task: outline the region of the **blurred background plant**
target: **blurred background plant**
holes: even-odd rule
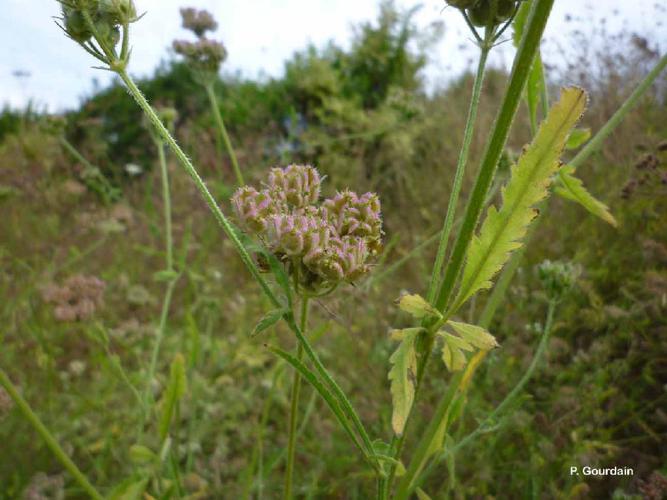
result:
[[[444,486],[433,475],[425,490],[454,487],[463,496],[632,498],[659,491],[665,475],[667,311],[666,167],[667,83],[663,74],[598,153],[576,170],[590,191],[610,207],[619,228],[602,223],[576,205],[554,199],[494,320],[493,331],[502,346],[479,371],[464,417],[451,430],[456,438],[466,434],[495,406],[529,364],[544,308],[544,291],[534,266],[546,259],[567,259],[582,269],[578,284],[562,300],[547,351],[547,364],[530,381],[509,421],[457,455]],[[97,485],[112,485],[126,477],[142,459],[125,430],[138,424],[130,383],[141,387],[164,283],[151,279],[164,260],[159,171],[153,169],[155,148],[136,107],[116,83],[89,97],[78,110],[67,113],[67,141],[94,163],[109,182],[122,190],[122,199],[107,207],[80,179],[76,163],[53,134],[42,129],[43,113],[35,108],[0,113],[0,273],[1,365],[11,368],[22,391]],[[383,202],[386,249],[367,284],[312,306],[318,350],[376,435],[390,426],[387,360],[393,347],[385,332],[402,321],[387,299],[425,282],[436,246],[422,246],[423,258],[412,258],[386,276],[382,274],[439,229],[450,180],[442,168],[454,169],[462,129],[473,75],[467,74],[429,93],[421,76],[430,45],[442,30],[418,31],[407,13],[385,2],[377,20],[360,25],[350,46],[308,47],[286,63],[284,77],[258,82],[234,77],[216,78],[214,88],[248,180],[257,181],[279,162],[314,163],[328,179],[326,197],[346,186],[378,192]],[[281,489],[286,440],[282,418],[289,406],[289,371],[279,369],[260,343],[246,338],[267,304],[242,272],[226,264],[235,257],[186,179],[176,174],[172,179],[175,253],[189,264],[175,288],[160,374],[153,388],[157,396],[168,383],[169,364],[177,352],[184,353],[189,381],[174,428],[172,446],[184,457],[183,492],[199,498],[249,495],[272,497]],[[590,90],[591,100],[583,125],[597,131],[659,58],[654,42],[632,33],[610,33],[598,27],[558,42],[605,48],[600,53],[585,51],[563,68],[545,61],[551,87],[573,82]],[[209,102],[184,62],[169,60],[139,85],[150,100],[179,109],[174,132],[219,194],[227,199],[235,179],[231,169],[220,170],[219,134]],[[345,479],[363,470],[326,408],[303,389],[307,423],[299,435],[301,483],[313,497],[365,498],[369,491],[350,489]],[[19,452],[0,455],[0,495],[16,499],[45,483],[73,498],[78,494],[68,479],[62,485],[59,466],[13,407],[2,412],[0,430],[5,448]],[[66,324],[57,321],[39,292],[43,285],[62,282],[74,274],[96,276],[105,281],[104,305],[89,318]],[[502,70],[488,71],[471,152],[471,165],[477,165],[507,76]],[[598,480],[567,475],[570,464],[634,467],[635,477]],[[437,367],[423,396],[427,405],[418,420],[426,423],[445,385],[445,367]],[[530,136],[530,120],[523,109],[513,130],[509,146],[517,152]],[[465,312],[473,315],[484,306],[482,298]],[[464,193],[470,189],[472,173],[463,182]],[[290,334],[280,325],[277,334],[286,337]]]

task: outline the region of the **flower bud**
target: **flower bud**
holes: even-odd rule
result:
[[[493,0],[479,0],[475,6],[467,9],[467,14],[472,24],[479,27],[485,27],[489,25],[497,25],[507,20],[512,14],[516,6],[516,0],[498,0],[495,4],[495,10]]]
[[[89,40],[92,36],[92,32],[89,28],[83,15],[80,11],[62,4],[62,11],[63,27],[68,36],[79,43],[83,43]]]
[[[283,199],[289,204],[297,208],[302,208],[317,203],[320,195],[321,178],[317,170],[310,166],[296,165],[292,164],[284,169],[276,168],[270,169],[268,186],[270,190],[275,197]]]
[[[266,230],[269,216],[273,214],[274,210],[274,203],[266,190],[258,191],[251,187],[245,186],[238,189],[232,198],[232,203],[233,209],[240,222],[248,229],[256,233]]]
[[[218,25],[212,14],[205,10],[199,10],[192,8],[182,8],[180,11],[182,19],[182,27],[195,33],[200,38],[204,36],[205,32],[210,31],[214,31],[217,29]]]

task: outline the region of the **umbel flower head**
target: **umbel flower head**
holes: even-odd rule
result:
[[[194,8],[182,8],[180,11],[182,19],[182,27],[193,32],[197,37],[202,38],[207,31],[214,31],[217,29],[218,25],[211,13],[205,10],[198,10]]]
[[[332,288],[341,282],[355,282],[370,270],[369,262],[381,249],[382,226],[380,201],[375,193],[367,193],[360,196],[348,189],[320,203],[321,177],[315,167],[291,164],[287,168],[274,168],[270,170],[268,180],[260,191],[247,185],[239,188],[231,198],[233,209],[243,229],[260,239],[279,260],[284,263],[300,288],[307,293],[318,293]]]
[[[197,41],[175,40],[172,47],[176,53],[182,56],[199,78],[210,79],[212,75],[216,75],[227,56],[227,51],[221,42],[206,38],[206,32],[216,30],[218,26],[212,14],[207,11],[190,8],[184,8],[180,10],[183,28],[190,30],[197,36]]]

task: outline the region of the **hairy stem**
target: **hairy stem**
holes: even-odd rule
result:
[[[226,148],[231,161],[235,176],[239,187],[245,184],[237,159],[236,155],[223,120],[212,83],[207,83],[205,86],[209,100],[215,119],[217,125]]]
[[[284,494],[284,498],[290,500],[293,496],[293,478],[295,454],[295,449],[297,433],[298,407],[301,383],[301,375],[295,370],[293,375],[289,419],[287,457],[285,476]],[[308,313],[308,304],[309,298],[304,295],[301,302],[300,329],[305,336],[306,332]],[[296,356],[299,361],[303,361],[304,349],[301,342],[297,342],[297,352]]]
[[[103,500],[104,497],[98,492],[76,465],[69,457],[51,433],[34,412],[26,400],[20,394],[5,372],[0,367],[0,384],[8,393],[23,415],[41,436],[50,450],[88,495],[95,500]]]
[[[129,92],[151,122],[159,135],[170,148],[193,181],[207,205],[226,234],[231,240],[241,259],[273,305],[281,308],[281,303],[271,289],[246,249],[236,234],[228,219],[221,210],[192,163],[168,131],[125,69],[118,69],[117,73],[125,84]]]

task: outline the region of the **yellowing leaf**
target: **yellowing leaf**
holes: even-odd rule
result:
[[[402,339],[400,344],[396,350],[389,359],[392,366],[389,372],[388,377],[391,382],[391,389],[393,410],[392,419],[392,427],[396,435],[401,435],[404,429],[414,398],[414,378],[416,374],[417,362],[415,348],[415,341],[421,328],[409,328],[402,331],[401,335]]]
[[[465,323],[457,322],[449,320],[446,324],[454,329],[457,334],[468,343],[482,350],[489,350],[499,346],[494,336],[483,328],[478,326]]]
[[[571,87],[562,90],[560,99],[551,109],[547,117],[542,123],[534,140],[511,170],[511,178],[503,190],[503,205],[499,211],[493,205],[488,211],[478,236],[473,237],[469,247],[460,288],[454,306],[454,311],[476,292],[492,286],[492,279],[508,260],[510,253],[522,245],[521,241],[537,212],[534,206],[547,196],[551,178],[559,166],[559,158],[568,135],[583,113],[586,103],[586,94],[582,89]]]
[[[403,294],[397,301],[399,308],[404,311],[419,319],[429,316],[434,316],[441,317],[441,314],[430,304],[418,294]]]
[[[466,362],[466,358],[462,351],[457,347],[446,341],[442,345],[442,357],[444,362],[446,366],[449,371],[459,371],[465,366]]]
[[[578,203],[592,214],[602,219],[611,225],[617,228],[617,222],[605,204],[595,198],[584,186],[582,181],[573,175],[575,170],[572,166],[566,165],[561,168],[558,175],[561,185],[554,190],[557,194],[564,198]]]

